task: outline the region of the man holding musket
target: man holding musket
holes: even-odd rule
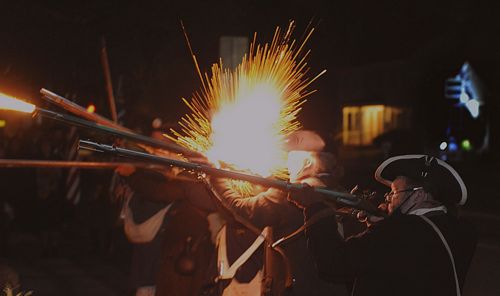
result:
[[[354,281],[352,295],[460,295],[475,248],[477,239],[472,226],[456,217],[456,207],[464,204],[467,199],[467,192],[464,182],[455,170],[444,161],[425,155],[404,155],[387,159],[376,169],[375,179],[392,189],[386,196],[386,204],[381,207],[387,211],[389,217],[371,225],[365,232],[345,240],[338,234],[335,219],[323,219],[306,230],[306,237],[320,275],[331,282]],[[306,220],[323,209],[322,198],[311,190],[310,192],[300,192],[291,196],[297,205],[303,209]]]
[[[301,228],[303,221],[302,213],[287,198],[288,192],[275,188],[271,188],[249,197],[244,197],[232,188],[227,178],[210,178],[210,186],[222,205],[233,217],[226,218],[227,222],[217,236],[217,262],[218,272],[217,283],[222,286],[220,295],[324,295],[330,293],[344,296],[346,292],[343,286],[330,283],[320,279],[314,269],[303,235],[299,235],[282,245],[283,249],[274,248],[284,257],[272,256],[269,261],[266,247],[262,248],[266,243],[266,239],[274,241],[288,235]],[[288,137],[285,147],[288,152],[288,169],[291,183],[301,183],[316,187],[336,188],[338,176],[336,174],[341,169],[332,153],[322,152],[326,142],[314,131],[297,131]]]

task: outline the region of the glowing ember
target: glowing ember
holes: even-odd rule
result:
[[[89,105],[88,105],[87,109],[86,107],[87,112],[92,113],[94,113],[96,109],[95,106],[96,105],[91,104]]]
[[[283,148],[284,137],[301,127],[297,119],[297,115],[305,101],[305,97],[314,92],[305,90],[315,79],[322,75],[325,71],[312,78],[305,77],[308,70],[306,61],[309,51],[303,53],[303,48],[313,31],[311,30],[299,47],[291,37],[294,26],[291,22],[287,31],[283,33],[277,28],[271,44],[260,45],[256,44],[256,34],[250,48],[249,54],[244,56],[240,65],[233,71],[223,68],[222,62],[212,65],[212,77],[208,79],[208,74],[202,75],[194,55],[193,58],[202,83],[202,88],[190,101],[183,99],[192,112],[181,119],[182,131],[171,130],[173,135],[168,137],[185,147],[205,154],[213,163],[233,169],[246,170],[265,176],[274,175],[281,176],[286,165],[286,154]]]
[[[23,112],[30,113],[34,112],[35,108],[35,106],[33,105],[11,97],[4,94],[0,93],[0,110],[9,110]]]

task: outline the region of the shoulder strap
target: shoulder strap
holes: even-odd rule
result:
[[[221,230],[219,234],[217,246],[218,248],[218,257],[219,279],[230,279],[234,277],[237,271],[250,257],[260,246],[264,241],[269,231],[269,227],[266,227],[247,250],[230,266],[227,257],[226,233],[227,229],[225,225]]]
[[[423,215],[418,215],[433,228],[440,238],[448,253],[452,264],[455,280],[457,296],[461,296],[461,293],[457,274],[453,255],[449,246],[445,238],[442,233],[436,225],[428,218]]]
[[[127,199],[122,210],[121,216],[124,222],[124,231],[128,240],[133,243],[144,243],[151,242],[155,237],[161,227],[165,216],[171,207],[173,203],[169,204],[142,223],[136,224],[133,219],[133,214],[129,206],[129,199]]]

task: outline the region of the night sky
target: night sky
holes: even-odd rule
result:
[[[70,98],[83,105],[93,102],[101,114],[109,116],[102,68],[99,55],[102,37],[106,40],[115,92],[121,106],[126,109],[125,124],[132,125],[160,116],[168,121],[176,121],[186,110],[179,98],[190,97],[200,86],[181,28],[180,20],[184,21],[193,49],[204,72],[218,59],[218,38],[223,35],[238,35],[251,37],[257,31],[261,43],[269,40],[276,26],[286,26],[290,19],[297,22],[296,37],[300,38],[310,24],[317,29],[308,45],[313,50],[310,61],[311,73],[319,73],[323,68],[329,71],[313,86],[320,91],[311,97],[302,115],[304,124],[313,128],[339,129],[338,122],[325,112],[337,114],[340,106],[347,102],[382,102],[413,107],[417,115],[425,113],[432,123],[443,124],[440,112],[430,113],[429,104],[442,109],[448,104],[443,97],[443,81],[456,73],[465,60],[469,61],[487,86],[489,97],[498,97],[499,90],[495,83],[500,79],[499,25],[496,18],[498,10],[490,2],[465,0],[453,1],[318,1],[150,1],[146,4],[135,1],[65,1],[31,1],[21,0],[4,3],[0,12],[0,91],[39,100],[38,90],[43,87]]]

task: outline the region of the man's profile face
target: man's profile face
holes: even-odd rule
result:
[[[397,177],[391,184],[391,192],[389,193],[388,202],[388,213],[391,214],[395,211],[394,210],[398,208],[404,200],[406,195],[410,192],[406,191],[408,187],[406,180],[404,177]]]

